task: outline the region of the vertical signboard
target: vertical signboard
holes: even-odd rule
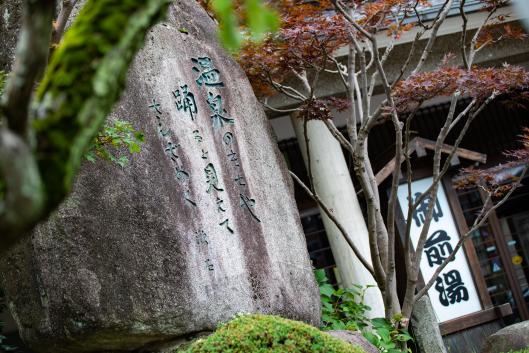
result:
[[[440,323],[450,320],[478,311],[482,309],[478,295],[464,250],[460,248],[455,257],[442,271],[428,292],[433,307]],[[438,267],[442,264],[456,246],[460,236],[443,187],[440,184],[431,223],[420,264],[421,272],[425,282],[429,281]],[[417,207],[410,220],[411,224],[411,239],[412,243],[415,249],[428,211],[429,198],[426,199]],[[428,189],[434,179],[430,177],[412,182],[412,191],[411,196],[413,202]],[[398,189],[398,201],[404,216],[407,217],[408,205],[408,184],[401,184]]]

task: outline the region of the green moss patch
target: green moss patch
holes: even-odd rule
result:
[[[143,45],[145,35],[151,27],[163,17],[170,0],[88,0],[52,57],[44,77],[38,89],[33,126],[36,132],[37,146],[37,158],[48,197],[48,208],[51,209],[62,200],[65,194],[69,191],[86,149],[103,124],[106,117],[119,97],[124,86],[127,70],[136,53]]]
[[[257,315],[240,316],[221,326],[211,335],[204,339],[198,340],[185,350],[180,350],[179,353],[204,353],[208,352],[239,353],[345,353],[365,353],[362,349],[348,344],[304,323],[286,319],[277,316]]]

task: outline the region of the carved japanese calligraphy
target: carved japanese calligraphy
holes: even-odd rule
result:
[[[219,182],[215,168],[213,164],[212,163],[208,163],[204,170],[205,172],[206,177],[206,181],[208,185],[207,193],[211,193],[212,189],[219,191],[224,191],[218,184]]]
[[[227,111],[222,108],[222,97],[219,95],[215,95],[208,91],[208,97],[207,101],[210,108],[213,114],[210,116],[214,129],[218,129],[222,128],[225,124],[229,125],[233,125],[235,123],[234,119],[227,116]]]
[[[228,232],[232,234],[234,233],[233,229],[229,226],[229,219],[225,219],[225,220],[218,224],[221,226],[225,227]]]
[[[191,59],[194,64],[196,64],[192,69],[200,74],[198,78],[197,77],[196,82],[200,87],[204,84],[207,86],[219,87],[223,87],[225,85],[220,80],[220,71],[214,68],[212,61],[209,57],[201,57],[197,58],[193,58]]]
[[[197,143],[201,143],[203,140],[202,136],[200,134],[199,130],[194,130],[193,132],[193,136],[195,140]]]
[[[224,200],[219,197],[218,196],[216,201],[217,207],[217,211],[222,212],[226,212],[226,210],[223,205],[224,205]]]
[[[234,137],[232,133],[230,132],[226,132],[223,137],[223,142],[224,140],[225,145],[231,145],[234,141]]]
[[[255,215],[253,208],[255,205],[255,200],[250,198],[244,194],[240,194],[240,206],[241,208],[245,208],[257,222],[261,222],[259,218]]]
[[[198,113],[198,109],[195,101],[194,94],[190,92],[187,85],[180,86],[180,89],[173,91],[173,95],[175,99],[176,108],[180,111],[182,110],[190,115],[191,120],[194,120],[197,113]]]

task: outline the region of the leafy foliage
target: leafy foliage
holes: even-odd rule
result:
[[[211,335],[206,338],[197,341],[181,353],[222,353],[226,352],[237,353],[259,352],[264,353],[281,353],[285,352],[296,353],[363,353],[362,349],[353,346],[331,336],[309,325],[296,321],[285,319],[277,316],[259,315],[242,315],[221,326]]]
[[[128,67],[136,53],[143,44],[146,31],[164,15],[169,1],[151,0],[139,2],[132,0],[126,0],[117,2],[109,0],[87,1],[87,2],[53,54],[44,77],[37,91],[37,112],[39,119],[35,120],[34,127],[37,139],[38,163],[42,178],[47,188],[47,199],[49,208],[55,207],[69,190],[86,149],[103,124],[105,118],[122,91]]]
[[[367,339],[382,352],[393,353],[404,353],[399,347],[400,345],[413,339],[406,329],[399,328],[400,324],[401,318],[395,316],[391,321],[385,318],[375,318],[371,320],[372,330],[363,330],[363,336]],[[411,352],[411,350],[407,348],[407,352]]]
[[[320,269],[315,271],[316,278],[320,291],[322,307],[322,330],[360,330],[365,337],[382,352],[393,353],[403,353],[398,347],[401,343],[413,340],[407,330],[401,328],[402,316],[396,315],[391,321],[384,318],[377,318],[371,319],[367,318],[366,314],[371,308],[363,303],[365,292],[370,288],[356,285],[352,288],[345,289],[341,288],[337,289],[330,285],[324,271]]]
[[[511,190],[517,183],[521,181],[521,175],[515,175],[509,171],[518,169],[518,173],[529,165],[529,128],[523,128],[523,133],[520,137],[521,148],[510,151],[505,151],[504,154],[509,160],[508,162],[489,168],[482,169],[473,167],[463,168],[460,172],[455,181],[455,187],[462,189],[467,189],[477,187],[481,188],[495,198],[501,197]]]
[[[259,41],[263,39],[266,33],[273,32],[277,30],[279,23],[277,13],[271,9],[261,0],[200,0],[201,5],[218,19],[220,24],[219,36],[221,41],[228,50],[235,52],[241,47],[244,39],[249,37],[254,41]]]
[[[324,271],[320,269],[315,271],[316,279],[319,287],[322,306],[322,330],[361,330],[369,325],[369,319],[367,319],[366,314],[371,308],[363,303],[364,296],[367,289],[357,285],[353,288],[345,289],[336,289],[329,283]]]
[[[93,141],[85,155],[86,159],[94,163],[97,157],[110,162],[118,164],[119,166],[124,167],[129,163],[128,157],[119,153],[126,148],[130,154],[139,153],[141,150],[141,145],[144,141],[144,134],[136,130],[130,123],[119,119],[105,124]]]
[[[294,72],[298,72],[302,70],[324,65],[326,60],[326,56],[347,43],[348,33],[348,28],[343,17],[328,11],[332,6],[329,0],[305,2],[301,2],[294,0],[279,0],[274,2],[275,7],[281,15],[281,28],[277,33],[268,35],[263,42],[258,44],[250,42],[245,45],[236,58],[245,71],[257,95],[266,96],[273,94],[276,87],[273,82],[282,83]]]
[[[428,72],[424,72],[411,76],[405,80],[399,82],[395,90],[395,101],[399,110],[403,112],[411,110],[419,106],[426,101],[433,98],[443,96],[451,96],[457,89],[463,95],[474,98],[482,101],[494,93],[506,95],[523,90],[529,90],[529,73],[521,67],[509,65],[505,64],[502,68],[482,68],[474,67],[469,70],[465,70],[457,67],[442,67],[434,71]]]

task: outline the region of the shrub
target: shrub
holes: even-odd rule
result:
[[[285,319],[277,316],[259,315],[245,315],[237,317],[231,321],[222,325],[211,335],[194,343],[187,349],[179,352],[184,353],[228,352],[233,353],[328,353],[365,353],[361,348],[353,346],[331,336],[309,325],[296,321]]]

